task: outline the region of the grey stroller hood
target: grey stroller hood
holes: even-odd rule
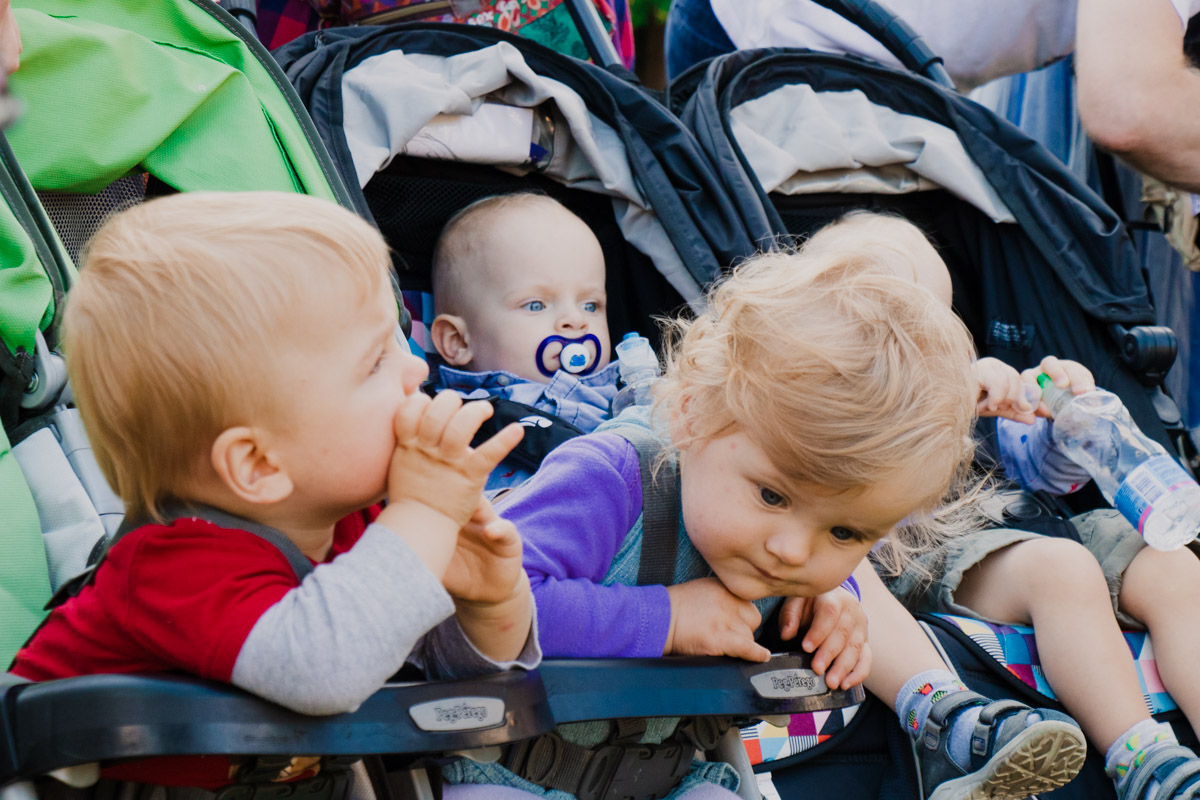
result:
[[[929,79],[854,58],[802,50],[772,49],[731,53],[695,67],[671,84],[669,101],[721,169],[721,176],[754,236],[804,236],[850,209],[868,207],[907,215],[933,235],[955,278],[955,306],[973,331],[980,354],[997,356],[1023,369],[1049,353],[1072,357],[1090,367],[1100,383],[1121,394],[1142,427],[1166,442],[1166,433],[1140,383],[1150,383],[1159,362],[1173,358],[1174,336],[1154,325],[1154,309],[1132,244],[1117,214],[1038,143],[982,106]]]
[[[435,25],[417,25],[378,29],[343,29],[306,36],[280,49],[276,54],[312,115],[342,174],[356,176],[362,187],[431,124],[453,117],[469,119],[487,108],[552,108],[557,125],[552,156],[539,171],[562,185],[608,196],[623,238],[647,256],[682,298],[692,303],[723,266],[754,251],[754,245],[715,171],[681,123],[645,92],[612,72],[565,57],[531,42],[488,29]],[[513,166],[503,159],[477,155],[456,160]],[[358,211],[372,214],[364,201]]]

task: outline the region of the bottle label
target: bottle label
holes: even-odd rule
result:
[[[1143,536],[1145,523],[1156,505],[1173,492],[1190,486],[1195,482],[1180,465],[1169,455],[1159,455],[1148,460],[1130,472],[1119,488],[1114,499],[1114,506]]]

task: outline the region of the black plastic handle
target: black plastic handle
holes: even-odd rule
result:
[[[810,669],[810,655],[780,655],[763,665],[726,658],[550,660],[533,672],[510,671],[469,680],[387,684],[352,713],[319,717],[294,712],[227,685],[190,678],[95,675],[34,684],[0,674],[0,786],[68,766],[100,761],[168,755],[319,755],[426,754],[498,745],[542,734],[565,722],[626,717],[681,716],[750,717],[842,708],[864,700],[863,689],[829,692]]]
[[[588,659],[547,661],[539,668],[556,723],[631,717],[708,716],[752,717],[756,715],[770,716],[842,708],[862,702],[866,694],[861,687],[830,692],[810,669],[811,655],[795,654],[776,655],[765,665],[720,657],[674,657],[651,659],[594,660]]]
[[[869,34],[881,44],[907,68],[947,88],[954,89],[954,84],[940,56],[936,55],[921,36],[914,31],[904,20],[874,0],[812,0],[818,4],[837,13]]]
[[[98,761],[166,755],[230,754],[265,755],[319,754],[332,756],[395,753],[432,753],[502,744],[550,731],[553,721],[544,688],[536,672],[512,671],[469,680],[388,684],[365,701],[355,712],[330,716],[310,716],[294,712],[226,685],[182,677],[146,677],[127,675],[95,675],[41,683],[0,683],[0,785],[46,773],[57,768]]]

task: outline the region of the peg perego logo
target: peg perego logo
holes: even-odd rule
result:
[[[502,699],[486,697],[458,697],[431,701],[411,707],[409,712],[416,725],[423,730],[432,731],[482,729],[503,724],[505,716],[505,705]]]
[[[440,722],[456,723],[462,720],[472,720],[485,721],[488,716],[488,710],[483,706],[471,706],[464,703],[446,708],[434,706],[435,717]]]
[[[761,697],[775,699],[803,697],[825,693],[827,688],[823,678],[809,669],[783,669],[765,672],[752,676],[750,680],[755,690]]]
[[[796,674],[788,674],[781,676],[770,675],[771,686],[776,691],[792,693],[802,691],[810,691],[814,689],[816,685],[816,679],[814,675]]]

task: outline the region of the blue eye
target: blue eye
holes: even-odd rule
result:
[[[787,505],[787,500],[784,496],[769,488],[765,487],[759,487],[760,498],[764,504],[770,507],[781,507]]]
[[[533,300],[525,303],[523,307],[527,310],[533,312],[539,312],[545,310],[545,304],[539,300]]]
[[[837,540],[843,542],[856,541],[861,540],[861,536],[854,530],[840,526],[836,526],[830,529],[831,535]]]
[[[582,303],[582,307],[585,312],[592,313],[596,313],[599,309],[599,303],[592,301]]]

